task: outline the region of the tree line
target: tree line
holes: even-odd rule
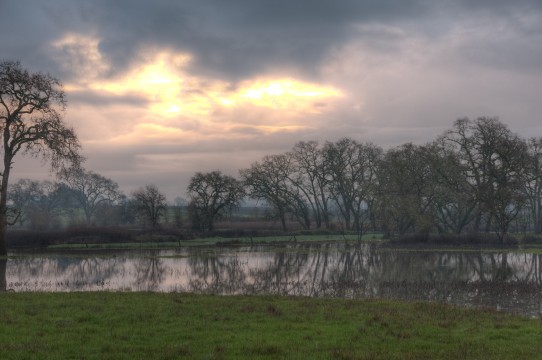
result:
[[[385,151],[374,143],[363,143],[347,138],[321,145],[317,141],[299,142],[289,152],[266,156],[240,172],[238,180],[217,172],[195,175],[189,187],[190,205],[212,230],[212,220],[221,210],[237,206],[245,196],[261,201],[271,207],[283,230],[287,230],[287,220],[296,220],[304,229],[340,227],[361,234],[367,231],[382,232],[389,237],[412,233],[427,234],[495,233],[503,242],[513,224],[515,231],[542,233],[542,138],[522,139],[496,118],[481,117],[476,119],[462,118],[454,122],[451,128],[426,145],[405,144]]]
[[[166,198],[154,184],[147,185],[133,192],[128,197],[123,193],[116,182],[95,172],[80,167],[63,170],[58,177],[58,181],[39,181],[27,179],[21,179],[10,186],[8,200],[12,224],[37,230],[45,230],[59,228],[69,225],[102,226],[115,226],[125,224],[136,224],[147,225],[152,228],[156,228],[164,215],[167,208]]]
[[[188,198],[186,209],[191,228],[212,231],[217,220],[239,207],[250,198],[271,209],[271,216],[280,223],[283,231],[288,231],[288,224],[294,221],[304,229],[338,229],[357,232],[360,236],[366,232],[382,232],[388,237],[410,234],[428,234],[495,233],[503,242],[513,224],[515,231],[542,233],[542,138],[523,139],[509,130],[507,126],[495,118],[482,117],[474,120],[466,118],[455,121],[452,128],[425,145],[406,144],[386,150],[372,143],[362,143],[350,138],[344,138],[334,142],[301,141],[288,152],[266,156],[240,171],[237,178],[218,171],[198,172],[192,176],[186,190]],[[117,183],[101,175],[78,166],[59,171],[58,182],[21,180],[11,185],[8,198],[14,219],[20,224],[38,228],[57,225],[61,218],[93,225],[144,224],[155,228],[169,215],[169,221],[180,226],[184,202],[181,198],[168,205],[165,197],[155,185],[147,185],[127,196],[121,192]]]

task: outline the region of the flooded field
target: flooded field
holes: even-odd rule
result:
[[[115,291],[171,291],[223,294],[265,294],[361,298],[380,298],[404,300],[426,300],[470,306],[490,307],[528,316],[542,317],[542,255],[509,252],[429,250],[425,251],[382,248],[376,245],[338,244],[296,244],[280,247],[260,246],[232,248],[190,248],[174,250],[139,251],[138,250],[76,254],[72,253],[15,256],[7,260],[0,260],[0,288],[10,291],[49,291],[53,292],[110,290]]]

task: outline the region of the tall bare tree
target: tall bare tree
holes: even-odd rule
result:
[[[465,165],[454,150],[441,141],[436,141],[428,145],[425,158],[428,162],[432,173],[433,191],[433,198],[431,204],[432,212],[432,216],[439,233],[450,233],[459,234],[471,225],[477,214],[478,204],[476,193],[470,184],[465,173]]]
[[[7,255],[7,244],[5,236],[8,224],[8,217],[7,196],[9,180],[15,156],[20,152],[30,155],[40,157],[51,164],[53,169],[58,169],[67,163],[77,163],[81,162],[80,145],[74,130],[63,121],[62,114],[66,106],[66,99],[60,83],[57,79],[47,74],[39,73],[32,73],[22,68],[19,62],[3,61],[0,65],[0,131],[3,162],[0,171],[0,255]]]
[[[310,228],[310,208],[303,193],[297,185],[292,181],[296,168],[292,157],[286,154],[266,156],[261,161],[253,163],[250,168],[241,170],[240,172],[242,180],[248,190],[248,195],[255,199],[264,201],[271,205],[281,223],[283,231],[287,230],[286,220],[288,215],[292,215],[304,228]]]
[[[207,228],[207,230],[212,231],[214,227],[214,222],[227,211],[237,207],[245,194],[243,184],[233,177],[223,174],[219,171],[214,171],[207,173],[197,172],[191,179],[187,189],[190,200],[189,206],[193,223],[197,228]]]
[[[380,200],[384,225],[390,234],[396,231],[401,235],[409,232],[428,233],[433,230],[434,224],[431,211],[437,193],[438,185],[435,178],[435,170],[430,159],[431,151],[426,147],[408,143],[387,151],[380,173],[380,187],[382,196]]]
[[[476,219],[476,229],[484,225],[486,231],[494,230],[502,241],[504,241],[510,224],[516,217],[527,201],[521,190],[524,186],[528,157],[527,146],[521,139],[496,118],[481,117],[474,120],[466,118],[458,119],[451,130],[447,131],[440,139],[455,149],[464,167],[465,174],[476,197],[478,208]]]
[[[307,199],[312,209],[317,228],[319,228],[324,224],[326,228],[329,227],[330,220],[329,217],[329,206],[330,196],[327,190],[329,185],[329,179],[326,172],[327,168],[323,154],[316,141],[310,141],[308,142],[300,142],[295,145],[291,153],[297,164],[297,176],[296,181],[301,189],[307,194]]]
[[[382,157],[382,150],[374,144],[368,143],[362,144],[349,138],[343,138],[336,142],[327,142],[323,149],[326,172],[329,179],[328,183],[329,191],[339,210],[348,230],[353,229],[361,232],[363,224],[373,210],[374,199],[376,195],[377,175],[377,168]]]

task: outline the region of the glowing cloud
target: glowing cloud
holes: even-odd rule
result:
[[[342,96],[341,90],[321,84],[305,82],[292,78],[265,76],[234,83],[193,75],[188,72],[188,66],[194,59],[190,54],[154,49],[148,49],[138,54],[136,62],[124,73],[114,78],[105,76],[110,67],[99,51],[99,39],[71,34],[52,44],[59,53],[69,53],[74,61],[64,64],[78,74],[74,83],[68,84],[65,90],[82,92],[89,91],[110,99],[113,105],[118,97],[130,97],[143,99],[142,103],[126,110],[126,114],[132,114],[129,119],[115,118],[128,125],[118,127],[124,130],[100,140],[89,129],[87,141],[106,141],[126,143],[136,143],[142,139],[153,141],[160,139],[171,142],[188,136],[192,139],[231,137],[242,138],[278,132],[299,131],[306,128],[307,116],[328,111],[334,99]],[[240,125],[253,130],[244,133],[236,130]],[[97,110],[103,112],[112,111],[113,106]],[[109,118],[110,114],[103,114],[103,118]]]
[[[291,79],[259,79],[244,82],[240,87],[237,93],[232,96],[232,101],[245,102],[257,106],[261,106],[281,110],[290,110],[313,112],[319,112],[318,108],[313,106],[316,102],[335,97],[342,96],[341,92],[335,88],[303,82]]]
[[[289,79],[263,79],[247,80],[236,86],[236,90],[231,91],[231,84],[217,80],[212,80],[189,75],[185,71],[186,65],[193,59],[187,54],[175,54],[163,52],[145,60],[146,62],[137,66],[120,78],[109,81],[92,82],[91,87],[95,90],[105,91],[117,95],[136,94],[143,95],[151,102],[150,110],[157,115],[168,117],[181,116],[208,116],[218,108],[250,105],[278,110],[318,112],[317,108],[313,106],[315,102],[334,97],[341,96],[341,92],[335,88]]]
[[[120,78],[109,81],[94,82],[90,86],[95,90],[100,90],[109,92],[115,95],[122,95],[133,94],[142,95],[150,101],[150,110],[154,113],[167,117],[177,115],[178,113],[185,112],[189,114],[201,114],[201,102],[195,101],[193,95],[186,96],[185,94],[190,91],[192,84],[192,80],[177,69],[184,67],[192,58],[186,54],[177,54],[175,55],[163,52],[158,54],[152,59],[147,59],[146,63],[140,64]]]

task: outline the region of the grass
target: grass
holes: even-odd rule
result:
[[[323,234],[310,234],[308,235],[280,235],[272,236],[244,237],[225,238],[221,237],[217,237],[199,238],[191,240],[186,240],[179,242],[183,245],[224,245],[270,243],[297,242],[318,242],[341,241],[357,241],[357,235],[353,234]],[[380,234],[366,234],[361,237],[363,242],[380,240],[383,236]]]
[[[171,248],[191,246],[208,246],[212,245],[223,246],[263,244],[283,243],[292,242],[323,242],[346,241],[352,242],[357,240],[357,235],[351,234],[342,235],[340,234],[311,235],[282,235],[272,236],[246,237],[209,237],[175,241],[150,241],[134,242],[112,243],[88,244],[63,244],[51,245],[46,248],[51,249],[136,249],[143,248],[147,249],[158,248]],[[382,234],[365,234],[362,238],[362,242],[378,241],[382,239]]]
[[[0,352],[2,359],[38,358],[43,359],[306,359],[542,359],[542,320],[521,318],[489,310],[458,308],[439,304],[290,297],[213,296],[172,293],[120,293],[97,292],[93,293],[0,293]]]

